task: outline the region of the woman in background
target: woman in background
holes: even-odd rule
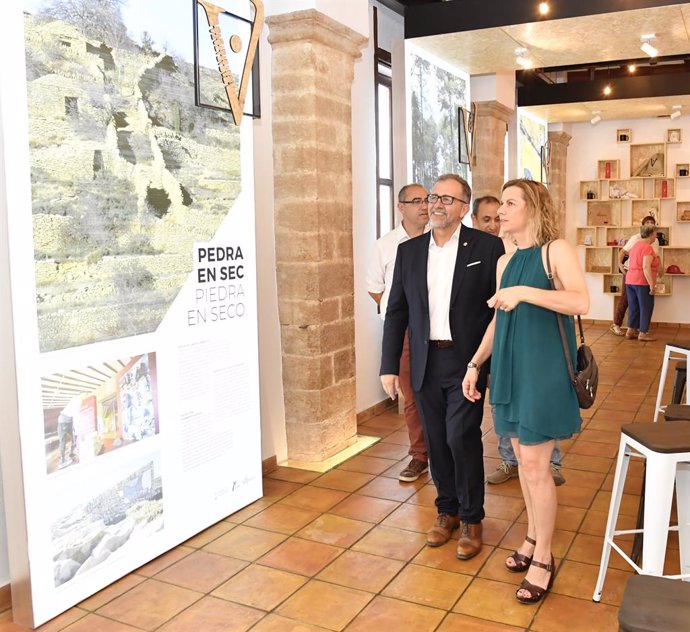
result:
[[[566,241],[558,238],[557,220],[551,196],[543,184],[527,180],[513,180],[504,184],[499,212],[503,232],[510,233],[517,243],[517,250],[500,258],[497,268],[497,291],[488,304],[497,310],[471,363],[479,366],[491,356],[492,387],[491,402],[495,407],[495,426],[497,434],[510,436],[518,462],[520,483],[526,506],[528,521],[525,541],[504,563],[509,572],[528,572],[515,594],[520,603],[534,603],[541,600],[553,583],[555,566],[551,548],[557,508],[556,490],[550,469],[550,458],[556,439],[566,439],[579,430],[581,422],[577,398],[570,380],[557,320],[559,314],[571,315],[587,313],[589,306],[589,297],[583,272],[574,248]],[[481,396],[476,389],[479,368],[468,368],[463,384],[464,395],[474,402]],[[565,318],[564,326],[572,360],[576,359],[576,343],[572,318]],[[545,269],[546,245],[550,246],[549,257],[556,289],[552,290]]]
[[[626,287],[628,302],[628,328],[624,338],[629,339],[636,338],[641,341],[652,341],[657,340],[648,333],[654,307],[654,296],[657,276],[660,261],[652,245],[657,239],[656,227],[652,225],[643,225],[640,231],[640,240],[634,244],[630,252],[628,262],[628,271],[626,277]]]

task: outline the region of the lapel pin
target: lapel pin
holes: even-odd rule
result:
[[[468,244],[468,242],[464,242],[463,245],[464,246],[466,247]]]

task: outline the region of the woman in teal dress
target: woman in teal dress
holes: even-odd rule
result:
[[[528,603],[538,602],[551,587],[555,570],[551,547],[556,518],[557,496],[550,470],[550,458],[555,440],[567,438],[579,430],[581,421],[577,399],[569,378],[557,321],[557,314],[563,314],[572,359],[576,357],[576,346],[572,315],[586,313],[589,308],[589,297],[584,275],[574,248],[566,241],[558,238],[557,219],[549,192],[542,184],[528,180],[512,180],[503,185],[502,204],[498,211],[503,233],[509,233],[517,243],[518,250],[501,258],[497,267],[497,292],[488,302],[497,312],[471,362],[479,366],[491,356],[491,402],[495,407],[496,433],[510,436],[518,461],[521,486],[526,506],[528,523],[525,541],[504,563],[508,571],[528,573],[515,594],[519,602]],[[468,368],[463,384],[464,395],[473,402],[481,397],[475,387],[479,369]],[[549,256],[556,289],[552,291],[545,269],[545,245],[550,242]]]

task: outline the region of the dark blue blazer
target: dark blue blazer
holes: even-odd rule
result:
[[[423,384],[428,355],[430,330],[427,277],[427,263],[431,231],[423,235],[399,244],[384,325],[380,375],[390,374],[398,375],[405,330],[409,332],[412,389],[419,392]],[[451,333],[454,343],[453,352],[462,368],[462,380],[466,365],[476,351],[495,311],[487,306],[487,301],[496,291],[496,264],[505,249],[502,240],[490,234],[463,225],[459,235],[458,252],[452,284],[449,316]],[[481,371],[479,385],[482,389],[486,381],[486,371]]]

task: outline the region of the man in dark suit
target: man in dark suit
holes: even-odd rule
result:
[[[384,327],[382,360],[380,373],[383,387],[392,399],[397,395],[400,357],[406,328],[409,334],[411,377],[429,451],[431,473],[437,490],[438,519],[427,535],[427,545],[440,546],[449,540],[453,531],[462,525],[457,550],[457,558],[469,559],[481,551],[484,492],[483,450],[481,436],[483,401],[471,402],[463,396],[461,384],[467,370],[479,371],[478,389],[483,393],[486,386],[486,375],[471,360],[493,316],[487,302],[496,291],[496,264],[504,249],[502,240],[489,234],[462,225],[461,221],[470,208],[471,190],[466,181],[453,173],[439,177],[429,197],[430,232],[399,245]]]

